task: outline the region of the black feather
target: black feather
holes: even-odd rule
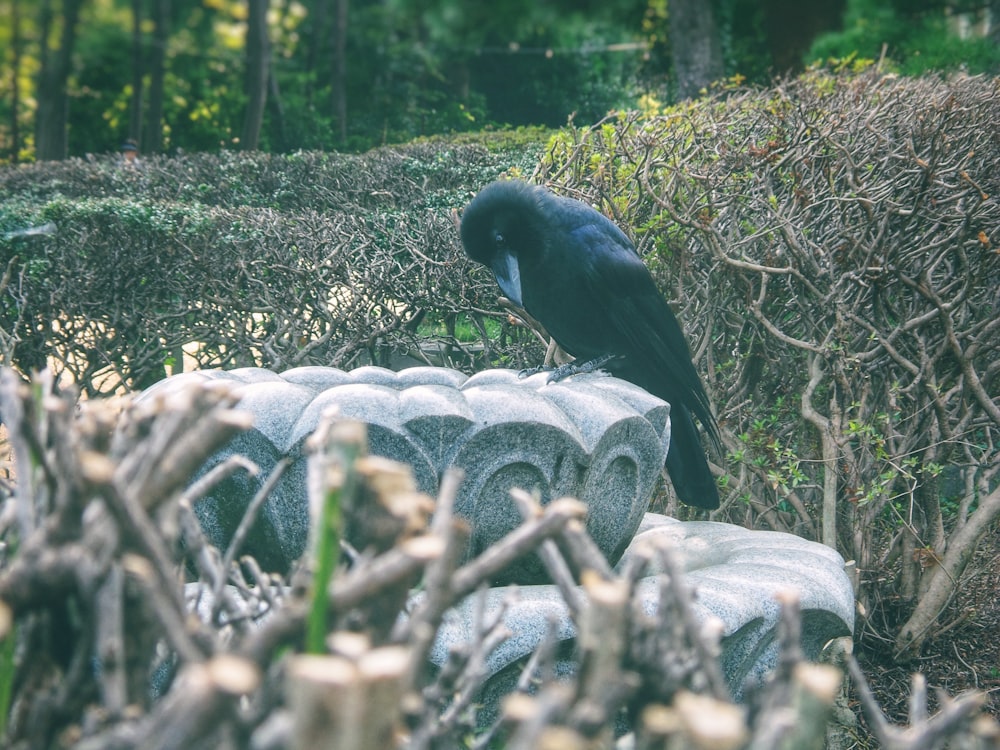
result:
[[[582,361],[615,354],[603,368],[670,402],[672,437],[666,467],[679,498],[687,504],[710,509],[719,507],[719,495],[691,416],[698,420],[718,449],[718,428],[681,328],[630,240],[612,221],[585,203],[556,195],[543,188],[514,180],[494,182],[479,192],[462,214],[461,237],[468,256],[490,268],[504,294],[540,322],[567,353]]]

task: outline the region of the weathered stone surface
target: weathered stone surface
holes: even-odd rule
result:
[[[213,541],[224,547],[254,492],[281,456],[295,459],[262,515],[248,550],[269,567],[286,568],[305,548],[308,520],[303,443],[329,407],[368,424],[371,453],[411,463],[421,489],[433,495],[447,466],[461,467],[467,475],[456,506],[473,524],[473,554],[517,525],[520,517],[507,495],[511,486],[537,490],[544,502],[566,494],[582,498],[589,506],[589,530],[611,561],[634,554],[644,545],[667,546],[686,571],[686,582],[696,590],[695,611],[700,618],[717,617],[723,624],[722,667],[735,697],[770,671],[777,659],[778,592],[794,590],[801,601],[803,650],[813,659],[828,640],[853,633],[853,593],[840,555],[825,546],[785,534],[747,530],[728,524],[680,521],[644,512],[669,444],[669,406],[633,385],[594,373],[548,385],[544,373],[520,380],[513,371],[491,370],[471,377],[444,368],[415,368],[398,372],[365,366],[349,373],[329,368],[302,368],[281,374],[255,369],[190,373],[167,380],[147,392],[146,397],[164,396],[192,380],[226,379],[243,384],[241,406],[254,415],[254,430],[237,438],[215,461],[235,452],[243,453],[263,467],[260,478],[239,477],[204,501],[197,510]],[[489,656],[484,719],[516,682],[518,671],[552,625],[563,647],[559,670],[571,672],[574,624],[555,586],[534,583],[540,579],[538,567],[522,567],[509,574],[519,587],[498,586],[469,598],[447,613],[430,658],[441,666],[452,646],[473,639],[479,595],[484,597],[486,613],[501,611],[512,636]],[[638,597],[650,614],[658,610],[659,590],[654,568],[638,585]]]
[[[646,514],[633,543],[626,551],[619,566],[644,545],[668,548],[685,572],[683,581],[694,591],[694,612],[701,621],[713,616],[722,622],[721,667],[734,698],[741,701],[746,686],[759,684],[778,662],[777,628],[780,615],[778,593],[793,591],[800,601],[803,651],[808,659],[817,660],[824,645],[835,638],[854,634],[854,595],[840,555],[829,547],[784,533],[748,530],[729,524],[710,522],[682,522],[657,514]],[[431,662],[443,667],[452,647],[476,641],[476,622],[491,619],[503,610],[503,621],[512,635],[487,657],[488,678],[480,698],[480,723],[485,726],[497,713],[502,697],[513,690],[522,668],[552,626],[560,643],[556,674],[571,675],[575,669],[574,652],[575,626],[562,596],[555,585],[499,586],[471,595],[446,613],[430,654]],[[658,568],[653,564],[649,576],[638,582],[636,595],[648,614],[659,610]],[[192,583],[190,599],[199,602],[201,617],[208,618],[212,601]],[[417,593],[411,603],[415,607],[422,595]]]
[[[730,524],[714,522],[682,522],[657,514],[647,514],[626,555],[644,545],[664,546],[675,551],[686,572],[685,580],[697,591],[696,608],[706,616],[712,614],[724,623],[725,643],[723,665],[732,686],[737,689],[744,680],[756,681],[774,665],[777,654],[774,638],[780,612],[776,596],[781,590],[797,593],[801,610],[803,649],[808,659],[816,659],[825,644],[832,638],[852,634],[854,619],[854,596],[850,580],[845,571],[843,558],[832,548],[787,533],[749,530]]]
[[[518,525],[520,517],[507,491],[515,486],[538,492],[543,503],[568,494],[588,504],[588,530],[611,561],[618,560],[638,527],[664,461],[669,441],[669,405],[630,383],[601,374],[580,375],[557,383],[548,383],[546,372],[522,379],[512,370],[489,370],[470,377],[448,368],[415,367],[398,372],[368,366],[349,371],[309,366],[278,373],[255,368],[187,373],[170,378],[146,391],[144,398],[164,396],[192,381],[227,379],[241,384],[241,407],[254,415],[254,429],[238,437],[204,467],[204,471],[233,453],[245,454],[262,468],[257,478],[240,474],[217,488],[195,508],[211,541],[224,548],[257,489],[282,456],[294,461],[264,507],[245,547],[267,569],[286,570],[306,547],[308,520],[303,444],[329,408],[366,423],[371,453],[411,464],[420,489],[434,496],[443,472],[452,465],[465,472],[455,511],[472,521],[473,533],[469,553],[475,555]],[[538,561],[530,560],[508,572],[506,580],[530,583],[543,578]]]
[[[716,617],[723,623],[721,667],[735,699],[741,699],[745,686],[759,683],[776,665],[778,655],[776,633],[781,610],[776,597],[783,590],[797,593],[802,613],[802,647],[807,658],[815,660],[829,640],[854,633],[854,596],[841,556],[829,547],[784,533],[748,530],[729,524],[710,522],[681,522],[658,514],[646,514],[642,526],[619,565],[643,545],[667,546],[685,570],[685,583],[695,591],[694,609],[699,618]],[[486,722],[502,696],[513,690],[522,665],[540,643],[552,621],[566,658],[560,669],[570,672],[575,627],[561,595],[553,584],[518,587],[497,587],[469,598],[447,614],[431,655],[432,662],[443,666],[450,647],[474,639],[475,611],[483,604],[486,618],[506,607],[503,620],[513,635],[488,658],[489,679],[482,698]],[[650,576],[638,582],[637,595],[650,615],[658,611],[659,591],[655,565]]]

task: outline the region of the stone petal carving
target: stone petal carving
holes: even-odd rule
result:
[[[253,415],[255,426],[206,464],[204,471],[234,452],[246,455],[262,467],[260,477],[235,476],[198,505],[197,512],[213,544],[225,546],[250,499],[278,460],[287,455],[294,461],[263,509],[257,526],[247,539],[246,550],[268,569],[285,570],[303,552],[309,530],[303,445],[328,408],[335,407],[340,415],[366,422],[371,453],[411,464],[420,490],[433,495],[446,468],[461,467],[466,477],[456,501],[456,511],[473,522],[469,554],[477,554],[519,524],[520,517],[507,492],[515,486],[538,492],[543,503],[569,494],[589,505],[588,529],[611,562],[619,559],[639,525],[663,464],[669,443],[669,405],[631,384],[596,372],[549,384],[546,372],[522,379],[512,370],[489,370],[470,377],[448,368],[417,367],[398,372],[368,366],[345,372],[334,368],[308,367],[278,373],[258,368],[185,373],[163,381],[147,391],[144,397],[163,396],[191,381],[224,379],[242,384],[240,407]],[[528,583],[545,578],[537,560],[526,560],[503,580]]]
[[[371,453],[411,463],[421,489],[433,495],[447,466],[461,467],[467,475],[455,508],[473,523],[473,555],[518,524],[519,515],[507,495],[512,486],[538,490],[544,502],[568,494],[588,503],[590,532],[612,563],[646,545],[667,545],[684,565],[687,583],[696,589],[695,609],[699,617],[715,616],[723,622],[722,667],[735,697],[740,698],[745,684],[760,680],[776,663],[777,592],[790,589],[798,593],[802,611],[802,646],[808,658],[816,658],[826,641],[853,633],[853,592],[841,558],[833,549],[786,534],[747,530],[728,524],[678,521],[644,511],[669,446],[669,406],[636,386],[607,376],[589,374],[548,385],[545,372],[520,380],[514,371],[492,370],[469,377],[445,368],[415,368],[398,373],[370,366],[347,372],[311,366],[279,374],[259,369],[195,372],[167,379],[143,395],[170,397],[171,390],[191,381],[226,379],[243,384],[241,407],[254,414],[254,429],[236,438],[213,462],[237,451],[261,465],[261,476],[252,480],[241,475],[198,505],[199,515],[214,543],[224,546],[260,483],[282,455],[294,461],[265,508],[247,549],[266,567],[284,570],[304,549],[308,531],[305,464],[301,446],[328,407],[336,406],[341,414],[367,423]],[[452,645],[471,639],[479,607],[502,614],[513,636],[490,655],[480,721],[487,721],[552,622],[570,655],[576,630],[557,587],[542,583],[538,565],[525,564],[508,574],[519,587],[497,586],[469,598],[447,613],[430,658],[442,666]],[[638,582],[637,597],[650,614],[658,610],[659,589],[655,574]],[[570,671],[574,665],[568,657],[559,668]]]
[[[830,639],[852,635],[854,623],[854,594],[840,554],[826,546],[780,532],[747,530],[730,524],[711,522],[684,522],[652,513],[645,515],[640,529],[618,565],[622,565],[631,553],[644,545],[667,546],[685,569],[685,583],[695,591],[694,610],[700,618],[716,617],[724,624],[720,664],[734,698],[741,700],[746,686],[757,684],[778,664],[777,629],[781,609],[775,595],[783,591],[794,591],[800,599],[803,650],[807,659],[816,660]],[[481,696],[483,711],[478,720],[485,726],[499,709],[499,700],[514,688],[523,665],[543,639],[551,621],[568,657],[557,668],[567,673],[573,670],[572,652],[576,631],[563,597],[554,585],[494,587],[480,595],[472,595],[447,613],[430,656],[433,663],[443,667],[452,646],[472,640],[477,617],[503,614],[504,623],[513,635],[488,656],[489,679]],[[651,615],[659,608],[659,586],[654,565],[650,576],[637,582],[636,598]]]

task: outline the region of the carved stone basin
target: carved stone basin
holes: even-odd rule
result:
[[[475,555],[518,525],[521,518],[508,492],[515,487],[538,492],[543,503],[562,496],[573,496],[588,504],[588,531],[611,562],[618,561],[639,526],[662,467],[669,443],[669,405],[630,383],[601,374],[586,374],[549,385],[546,372],[522,379],[512,370],[489,370],[470,377],[448,368],[418,367],[397,372],[368,366],[347,372],[333,368],[304,367],[279,374],[259,368],[184,373],[151,387],[143,396],[164,395],[194,380],[229,380],[241,384],[240,408],[253,414],[254,428],[238,437],[203,468],[207,470],[233,453],[246,455],[262,468],[257,478],[240,475],[228,480],[197,505],[197,513],[212,543],[225,547],[250,501],[277,461],[288,455],[293,462],[270,497],[243,549],[269,570],[286,570],[305,550],[308,528],[304,443],[328,408],[335,406],[340,415],[367,423],[370,453],[412,465],[419,489],[435,496],[441,476],[448,467],[458,467],[466,474],[456,501],[456,512],[471,521],[473,533],[468,554]],[[534,558],[509,571],[505,581],[531,583],[543,580],[540,563]]]
[[[164,396],[192,381],[227,380],[242,384],[240,407],[254,415],[254,428],[233,440],[204,470],[234,453],[246,455],[263,469],[256,479],[238,474],[195,508],[212,542],[225,547],[252,497],[278,460],[287,455],[294,461],[265,506],[244,548],[267,569],[284,570],[305,550],[309,520],[303,443],[329,407],[368,424],[369,452],[411,464],[420,489],[434,496],[445,468],[456,465],[466,473],[455,510],[470,520],[473,532],[470,554],[476,554],[519,523],[520,516],[507,493],[513,486],[538,491],[543,503],[564,495],[576,496],[588,505],[588,529],[612,564],[646,544],[668,545],[686,570],[686,581],[695,588],[697,616],[718,618],[723,624],[721,665],[735,697],[768,672],[777,660],[778,591],[796,591],[802,607],[802,648],[813,659],[827,640],[852,634],[854,598],[842,558],[831,548],[786,534],[743,529],[729,524],[679,521],[645,512],[669,445],[669,405],[634,385],[600,374],[587,374],[549,385],[545,373],[519,380],[515,371],[491,370],[470,377],[446,368],[414,368],[398,372],[368,366],[347,372],[331,368],[308,367],[277,374],[261,369],[192,372],[170,378],[149,389],[142,397]],[[511,688],[522,665],[552,622],[570,650],[576,632],[561,592],[542,577],[540,563],[527,562],[509,571],[502,583],[519,583],[516,603],[510,604],[509,587],[497,586],[484,593],[485,602],[469,598],[448,612],[430,657],[442,666],[451,646],[473,637],[477,609],[500,612],[513,635],[489,656],[489,679],[482,695],[485,717]],[[658,609],[657,581],[653,575],[638,584],[639,597],[650,614]]]
[[[684,582],[694,590],[693,614],[701,621],[714,617],[722,623],[720,666],[734,699],[743,700],[745,690],[760,685],[779,661],[780,594],[794,591],[800,603],[801,647],[806,658],[817,662],[825,645],[836,638],[852,636],[854,624],[854,593],[841,556],[834,549],[786,533],[754,530],[717,522],[684,522],[649,512],[619,565],[644,546],[668,546],[685,573]],[[471,596],[447,613],[429,658],[440,667],[445,665],[452,645],[474,641],[478,610],[480,617],[500,616],[512,635],[489,655],[486,668],[491,676],[480,696],[482,722],[487,725],[497,714],[503,696],[515,689],[521,670],[553,625],[565,659],[557,664],[557,673],[571,674],[576,627],[562,594],[554,584],[519,586],[513,598],[509,587],[492,587],[479,598]],[[636,595],[648,615],[659,611],[659,569],[655,565],[637,584]]]

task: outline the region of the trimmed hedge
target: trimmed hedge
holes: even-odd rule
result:
[[[478,187],[505,172],[519,173],[534,166],[541,146],[529,140],[495,150],[476,144],[457,145],[430,142],[358,156],[316,153],[279,156],[257,153],[158,157],[134,171],[108,159],[39,164],[0,172],[0,187],[15,196],[0,209],[0,232],[11,233],[30,226],[55,225],[54,234],[7,237],[0,247],[11,277],[0,301],[0,325],[13,334],[3,355],[24,372],[54,363],[92,394],[147,384],[178,368],[184,350],[200,367],[256,364],[277,369],[310,364],[350,367],[366,362],[390,364],[401,355],[472,368],[475,359],[527,358],[524,347],[540,353],[540,344],[525,331],[512,330],[497,309],[492,281],[471,267],[459,248],[451,209],[463,206]]]
[[[728,501],[723,513],[744,525],[762,525],[824,540],[858,562],[866,611],[877,611],[888,575],[890,594],[914,609],[905,623],[894,622],[896,653],[916,653],[947,606],[975,547],[1000,516],[1000,254],[1000,78],[970,77],[909,79],[868,72],[853,78],[815,71],[767,90],[735,93],[649,115],[614,116],[596,128],[567,131],[554,141],[538,174],[567,193],[592,200],[632,231],[640,250],[679,310],[720,419],[729,454],[720,463]]]
[[[0,244],[9,279],[0,299],[3,356],[25,371],[54,361],[93,393],[151,382],[179,364],[183,346],[199,367],[393,364],[402,355],[466,368],[538,362],[543,354],[536,336],[509,324],[497,306],[495,284],[460,251],[453,215],[480,186],[506,172],[527,175],[600,205],[632,234],[684,323],[728,435],[730,514],[745,508],[744,520],[819,538],[830,499],[819,465],[825,428],[802,430],[802,417],[831,426],[845,459],[837,484],[843,504],[839,541],[850,549],[858,512],[873,519],[902,512],[901,498],[914,504],[921,473],[934,472],[961,453],[967,465],[983,466],[997,442],[982,393],[997,393],[995,294],[1000,239],[998,102],[996,78],[910,79],[867,73],[855,77],[814,72],[765,90],[734,91],[660,112],[615,114],[595,127],[563,130],[543,145],[537,132],[486,136],[482,143],[435,140],[356,156],[324,153],[184,155],[149,159],[139,171],[99,159],[0,170],[1,232],[53,222],[55,234],[10,238]],[[963,519],[977,502],[953,475],[952,508]],[[931,428],[943,436],[926,451],[918,441]],[[966,353],[980,385],[971,384],[962,369]],[[926,382],[947,395],[931,402]],[[947,343],[948,325],[958,338],[958,351]],[[931,427],[927,414],[949,415]]]

